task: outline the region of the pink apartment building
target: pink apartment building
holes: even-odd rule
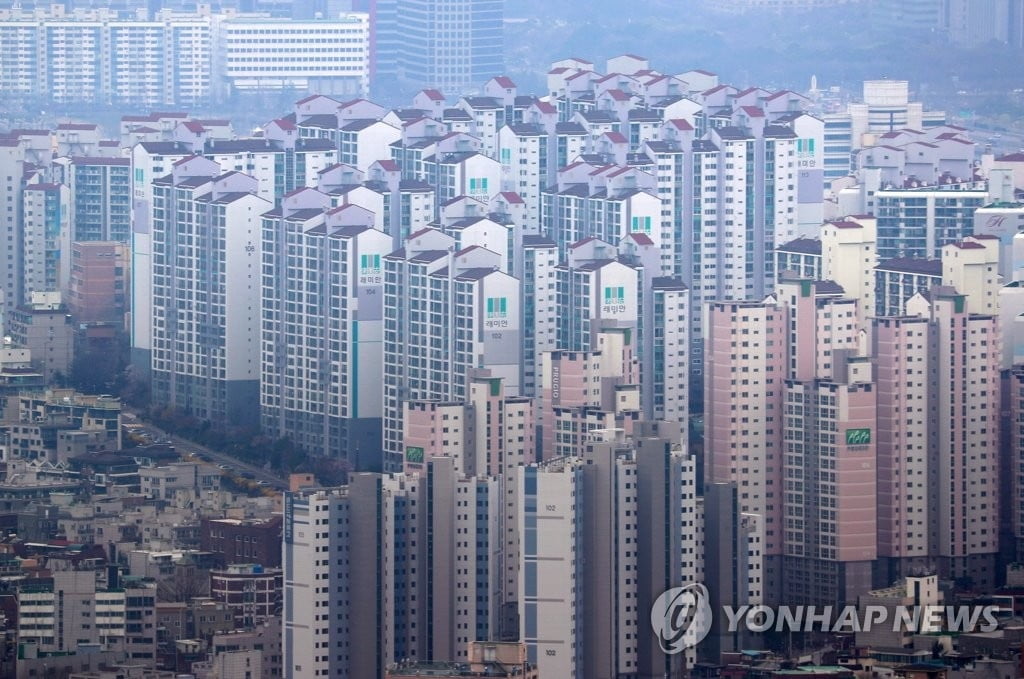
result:
[[[543,354],[541,405],[542,421],[542,459],[582,454],[586,431],[607,428],[625,428],[625,421],[637,419],[640,407],[639,366],[635,356],[635,332],[630,328],[604,330],[596,335],[596,351],[554,351]]]
[[[874,319],[874,352],[877,368],[877,414],[876,435],[878,482],[878,541],[879,567],[886,581],[893,582],[904,576],[931,570],[930,517],[935,512],[935,503],[928,489],[937,487],[937,438],[931,434],[937,430],[937,412],[931,405],[937,349],[931,319],[923,316],[900,316]]]
[[[765,523],[764,541],[766,593],[779,591],[771,583],[778,578],[777,563],[783,552],[782,421],[787,354],[786,342],[788,315],[786,308],[771,297],[764,301],[720,301],[710,303],[706,309],[704,378],[705,390],[705,476],[708,483],[736,483],[739,512],[761,515]]]

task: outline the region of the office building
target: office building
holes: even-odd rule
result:
[[[214,24],[219,70],[213,74],[222,96],[249,91],[286,90],[307,91],[353,98],[367,96],[369,89],[369,16],[361,13],[352,13],[330,18],[310,20],[264,19],[244,17],[223,18]]]
[[[375,75],[379,83],[386,83],[388,78],[395,77],[406,90],[412,91],[424,87],[434,87],[444,91],[465,92],[504,70],[504,0],[459,0],[455,2],[439,3],[428,0],[368,0],[369,10],[376,18],[374,45]]]

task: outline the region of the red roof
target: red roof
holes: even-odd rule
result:
[[[998,161],[1005,162],[1024,162],[1024,152],[1017,152],[1011,154],[1005,155],[995,159]]]
[[[666,122],[680,130],[687,131],[691,131],[695,129],[687,120],[683,119],[672,119]]]
[[[548,75],[558,75],[570,70],[568,67],[558,67],[548,71]]]
[[[731,86],[722,84],[717,86],[703,92],[702,95],[707,96],[718,92]]]
[[[611,97],[617,101],[630,101],[630,96],[626,93],[619,89],[610,89],[606,91],[607,95]]]
[[[78,124],[66,123],[58,125],[57,129],[60,130],[79,131],[94,130],[98,128],[98,126],[94,124]]]
[[[286,118],[280,118],[271,122],[277,125],[281,129],[287,131],[293,131],[297,129],[297,128],[294,122]]]
[[[637,232],[633,232],[627,235],[627,237],[632,239],[641,245],[654,245],[653,241],[650,237],[643,233]]]
[[[436,89],[425,89],[421,91],[427,98],[433,101],[444,101],[445,99],[444,95],[440,91]]]
[[[617,144],[621,144],[628,143],[628,141],[622,133],[614,131],[606,132],[603,136],[607,137],[611,141]]]
[[[623,54],[625,55],[621,55],[621,56],[637,60],[646,61],[648,60],[644,57],[633,54]]]
[[[498,76],[493,79],[500,87],[508,89],[512,89],[516,87],[515,83],[507,76]]]
[[[952,245],[960,249],[984,249],[985,246],[979,243],[971,242],[968,241],[964,242],[953,243]]]
[[[848,229],[863,228],[862,225],[855,222],[847,221],[836,221],[832,222],[828,222],[828,224],[837,227],[835,228]]]
[[[512,204],[523,204],[524,202],[518,193],[514,192],[501,192],[500,195],[507,201]]]
[[[557,108],[553,105],[548,102],[538,100],[533,103],[542,113],[557,113]]]
[[[183,123],[184,127],[190,131],[198,134],[204,132],[205,128],[199,123],[195,121],[187,121]]]
[[[400,167],[398,163],[391,159],[384,159],[378,160],[375,164],[385,171],[391,172],[394,171],[400,171]]]
[[[764,112],[759,107],[751,106],[744,106],[740,108],[746,113],[746,115],[752,118],[761,118],[765,117]]]

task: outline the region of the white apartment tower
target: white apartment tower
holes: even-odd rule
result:
[[[490,369],[490,376],[503,378],[507,394],[518,395],[522,347],[520,281],[500,270],[501,255],[475,245],[456,252],[454,239],[438,230],[426,229],[409,236],[404,248],[384,257],[384,450],[388,457],[385,468],[401,468],[402,454],[401,426],[405,401],[425,399],[467,400],[470,377],[479,369]]]
[[[263,430],[273,437],[287,437],[308,454],[347,459],[355,470],[380,471],[379,455],[382,408],[381,377],[383,373],[383,258],[391,251],[392,237],[374,228],[375,214],[354,204],[331,207],[331,197],[309,187],[285,195],[280,206],[262,216],[261,420]]]
[[[237,172],[222,173],[217,163],[197,156],[177,163],[169,175],[153,181],[152,262],[152,394],[155,402],[171,405],[204,420],[231,425],[254,424],[259,396],[260,265],[261,257],[260,218],[272,205],[258,196],[256,179]]]

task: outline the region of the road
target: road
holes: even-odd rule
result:
[[[138,417],[135,413],[122,408],[122,419],[125,424],[138,424],[140,433],[149,433],[154,439],[169,442],[182,455],[190,454],[200,456],[208,459],[214,463],[227,466],[232,471],[240,475],[244,473],[252,475],[253,479],[257,481],[265,481],[270,488],[281,491],[289,489],[287,483],[280,477],[260,467],[243,462],[224,453],[216,451],[194,442],[167,432]]]

